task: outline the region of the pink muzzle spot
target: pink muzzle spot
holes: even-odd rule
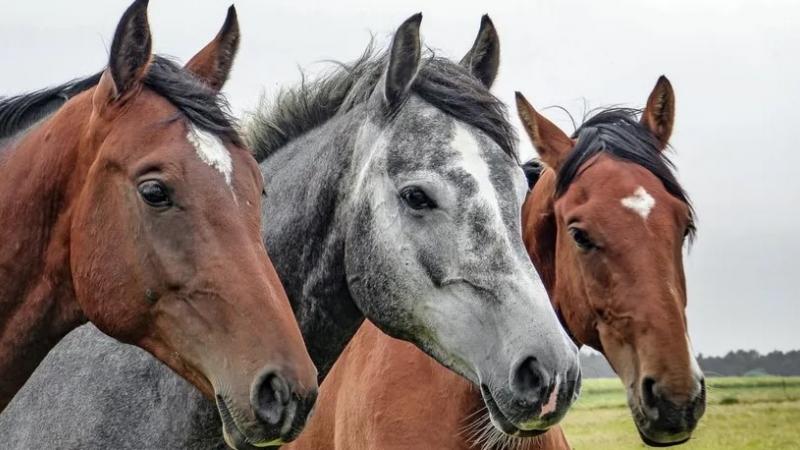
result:
[[[557,406],[557,399],[559,390],[560,382],[559,378],[557,375],[555,385],[548,399],[547,403],[543,405],[540,414],[540,418],[555,411]]]

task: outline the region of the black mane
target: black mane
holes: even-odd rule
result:
[[[254,115],[248,127],[248,142],[256,155],[256,159],[261,162],[293,139],[318,126],[338,114],[347,112],[357,105],[365,103],[378,84],[387,64],[388,56],[384,53],[375,55],[370,45],[362,56],[352,63],[337,63],[337,70],[310,83],[302,81],[300,85],[292,89],[281,91],[272,102],[265,102]],[[464,67],[449,60],[430,54],[423,58],[417,75],[410,90],[433,106],[460,121],[476,127],[492,139],[509,155],[516,159],[516,135],[508,119],[505,105],[498,99]]]
[[[520,165],[526,177],[528,185],[529,190],[532,190],[535,185],[538,181],[541,176],[542,171],[544,170],[544,166],[539,159],[534,158]]]
[[[59,86],[10,97],[0,98],[0,140],[10,137],[23,130],[28,128],[37,122],[55,111],[71,98],[80,93],[94,86],[98,83],[102,73],[98,73],[82,79],[72,80]]]
[[[224,98],[174,62],[162,56],[154,56],[144,80],[144,85],[166,99],[174,106],[193,124],[199,128],[217,135],[230,142],[238,144],[241,140],[235,128],[235,122],[229,112],[229,106]],[[71,98],[95,86],[99,82],[102,71],[86,78],[74,80],[59,86],[6,98],[0,98],[0,139],[8,138],[29,127],[55,111]]]
[[[638,121],[640,110],[624,108],[611,108],[599,112],[588,119],[573,133],[572,138],[577,140],[576,145],[563,163],[557,175],[556,196],[563,195],[579,173],[580,168],[592,157],[603,152],[617,159],[635,163],[647,169],[661,181],[668,192],[688,205],[690,213],[690,238],[695,234],[695,214],[688,196],[673,174],[674,165],[659,147],[655,136]]]

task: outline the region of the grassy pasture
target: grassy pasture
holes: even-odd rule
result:
[[[738,378],[708,378],[708,404],[706,412],[690,442],[674,449],[679,450],[740,450],[800,449],[800,377],[742,377]],[[648,448],[639,439],[628,410],[622,385],[618,379],[585,379],[581,398],[564,420],[563,427],[574,450],[627,450]]]

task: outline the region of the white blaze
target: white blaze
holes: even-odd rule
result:
[[[222,174],[227,185],[231,187],[233,168],[231,156],[227,149],[224,145],[220,138],[211,133],[198,128],[194,126],[191,126],[187,135],[187,139],[195,148],[197,155],[202,161]]]
[[[688,334],[685,336],[687,343],[689,351],[690,367],[693,375],[697,381],[701,380],[704,376],[702,370],[699,365],[695,357],[694,349]],[[700,390],[700,385],[696,383],[696,389],[693,393],[693,395],[698,395]]]
[[[632,195],[621,200],[621,204],[625,207],[633,211],[646,220],[655,204],[655,199],[641,186],[639,186]]]
[[[493,217],[497,223],[496,225],[497,229],[504,229],[506,225],[502,224],[500,208],[494,186],[491,181],[488,163],[484,160],[480,146],[475,137],[462,125],[457,123],[455,126],[455,133],[451,145],[452,148],[460,152],[463,160],[463,169],[472,175],[478,184],[478,192],[477,196],[481,198],[483,202],[491,208]]]

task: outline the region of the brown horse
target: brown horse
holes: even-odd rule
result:
[[[704,379],[691,353],[685,319],[686,292],[682,261],[683,241],[694,232],[693,211],[684,192],[676,180],[663,153],[672,129],[675,97],[667,78],[660,78],[639,121],[633,120],[635,111],[612,109],[593,116],[570,138],[532,108],[521,95],[517,94],[518,110],[524,126],[547,167],[523,205],[523,230],[526,246],[549,291],[556,310],[578,343],[589,345],[603,352],[624,382],[634,419],[643,440],[650,445],[662,446],[686,442],[705,409]],[[372,325],[365,322],[322,385],[318,409],[306,432],[289,448],[382,449],[405,448],[444,449],[512,448],[519,449],[570,449],[560,429],[556,427],[541,436],[520,439],[508,437],[496,431],[485,416],[478,391],[470,383],[437,364],[410,345],[384,335]]]
[[[107,69],[94,76],[56,89],[0,100],[0,139],[4,140],[0,161],[0,409],[4,408],[52,346],[71,329],[89,320],[109,335],[147,350],[216,401],[228,441],[234,448],[292,440],[301,429],[316,395],[316,374],[283,289],[261,241],[260,226],[262,178],[255,160],[241,142],[218,91],[227,77],[239,40],[238,24],[232,7],[221,33],[183,68],[152,53],[145,1],[135,1],[124,14],[114,36]]]

